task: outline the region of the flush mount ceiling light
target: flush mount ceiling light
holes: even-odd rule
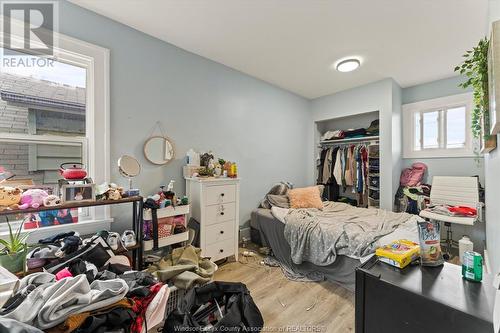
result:
[[[349,58],[338,62],[335,67],[338,71],[343,72],[350,72],[355,70],[359,67],[361,63],[359,59],[353,58]]]

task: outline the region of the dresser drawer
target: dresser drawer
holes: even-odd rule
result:
[[[236,200],[236,185],[218,185],[216,186],[207,186],[205,193],[205,201],[206,205],[211,205],[224,203],[235,202]]]
[[[204,225],[210,225],[227,221],[235,220],[236,210],[236,203],[232,203],[222,204],[218,204],[205,207],[205,216]]]
[[[206,251],[202,252],[204,257],[210,257],[212,261],[214,261],[234,255],[235,251],[235,244],[234,239],[227,240],[221,241],[217,243],[211,244],[206,246]]]
[[[213,244],[225,240],[230,239],[234,239],[235,235],[234,236],[235,220],[227,222],[220,223],[208,226],[205,229],[205,238],[206,244]]]

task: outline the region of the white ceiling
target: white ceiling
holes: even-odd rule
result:
[[[423,0],[413,1],[391,0],[142,0],[70,0],[74,3],[120,22],[184,49],[228,66],[308,98],[315,98],[392,76],[403,87],[453,76],[453,67],[460,62],[464,51],[471,48],[487,32],[488,0]],[[362,65],[359,70],[349,73],[340,73],[332,69],[332,65],[337,59],[353,55],[362,57]]]

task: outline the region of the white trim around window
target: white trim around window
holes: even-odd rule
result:
[[[110,179],[110,68],[109,64],[110,58],[110,53],[108,49],[95,45],[55,32],[53,37],[58,40],[57,46],[54,50],[54,60],[86,68],[86,138],[72,138],[47,135],[37,135],[35,140],[63,144],[73,144],[77,142],[81,143],[84,150],[84,158],[87,162],[87,170],[95,183],[99,184]],[[36,229],[31,232],[30,242],[51,234],[73,230],[82,234],[91,233],[101,229],[109,229],[112,221],[109,207],[104,206],[90,209],[90,219],[76,224],[58,226]],[[0,133],[0,140],[8,141],[13,140],[33,139],[33,136],[24,138],[8,133]],[[24,40],[22,36],[13,36],[12,39]],[[0,26],[3,26],[4,17],[0,15]],[[0,40],[0,47],[4,46],[3,40]],[[5,236],[0,232],[0,237]]]
[[[403,121],[403,158],[432,158],[455,157],[476,157],[478,148],[477,143],[472,137],[471,126],[471,113],[473,106],[473,97],[472,93],[466,93],[449,96],[402,105]],[[465,139],[464,146],[460,148],[446,148],[446,136],[447,134],[446,121],[447,110],[457,107],[465,107],[466,116],[465,131]],[[424,148],[422,143],[417,141],[417,136],[423,141],[423,134],[416,135],[417,130],[423,131],[423,125],[416,123],[426,112],[439,111],[439,139],[439,147],[428,148]]]

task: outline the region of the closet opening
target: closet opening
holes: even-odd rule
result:
[[[316,156],[316,181],[318,185],[324,185],[323,198],[325,200],[348,203],[354,206],[380,208],[380,183],[381,178],[379,146],[380,139],[379,130],[379,110],[347,116],[329,119],[316,122],[316,138],[315,142]]]

